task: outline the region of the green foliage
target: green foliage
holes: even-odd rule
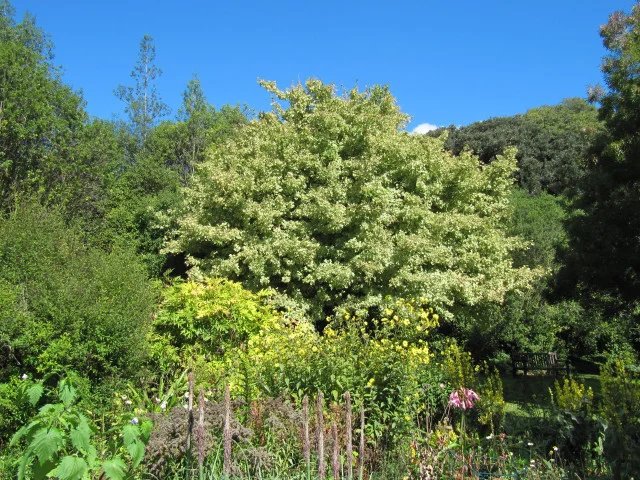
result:
[[[446,146],[454,155],[460,155],[465,149],[469,149],[480,158],[483,163],[490,163],[508,147],[516,147],[518,151],[517,159],[519,168],[518,177],[519,186],[531,194],[546,192],[553,194],[568,193],[575,193],[584,175],[587,152],[591,142],[602,127],[597,118],[596,109],[580,98],[570,98],[555,106],[545,106],[529,110],[525,114],[508,117],[499,117],[458,128],[450,127],[429,132],[429,136],[436,137],[447,131]]]
[[[603,294],[621,298],[619,304],[603,302],[605,316],[626,311],[634,317],[626,334],[630,337],[638,321],[637,307],[627,309],[625,305],[640,300],[640,245],[637,240],[640,233],[640,218],[637,213],[640,209],[640,172],[638,160],[640,154],[639,115],[637,90],[640,83],[637,73],[640,63],[639,51],[640,5],[634,5],[630,13],[615,12],[601,30],[604,45],[608,52],[601,67],[609,90],[593,89],[592,99],[601,103],[599,114],[606,126],[606,132],[599,136],[593,150],[585,191],[577,204],[583,214],[573,221],[571,227],[571,252],[567,273],[576,292],[587,297]]]
[[[182,200],[179,191],[179,186],[189,183],[193,169],[202,161],[204,150],[217,142],[224,142],[247,119],[239,108],[224,106],[219,112],[206,102],[201,91],[194,86],[186,101],[185,113],[179,117],[185,121],[174,122],[166,121],[147,131],[143,149],[139,148],[136,138],[122,125],[110,124],[113,136],[102,140],[102,146],[96,146],[96,156],[111,146],[112,161],[104,178],[104,200],[96,232],[91,240],[108,246],[125,245],[136,252],[147,266],[149,273],[153,276],[158,276],[175,267],[180,275],[184,269],[180,262],[166,254],[160,253],[166,233],[175,226],[181,211]]]
[[[36,389],[32,390],[30,396],[27,391],[28,386],[33,384],[25,379],[23,379],[16,375],[12,377],[5,383],[0,383],[0,451],[5,450],[9,440],[16,430],[19,425],[24,425],[30,417],[35,411],[33,406],[38,401],[34,401],[37,393]]]
[[[491,435],[501,431],[503,426],[506,410],[506,405],[504,395],[503,384],[498,371],[495,367],[492,368],[485,362],[480,372],[480,385],[477,392],[480,398],[477,404],[478,414],[478,420],[480,424],[489,427]]]
[[[234,135],[235,129],[247,123],[247,118],[244,111],[239,107],[224,106],[218,111],[208,103],[198,77],[194,76],[189,82],[183,96],[183,102],[178,114],[179,123],[174,124],[182,142],[173,142],[177,146],[174,164],[180,169],[186,184],[194,169],[204,160],[206,149],[213,145],[218,145]]]
[[[536,195],[530,195],[520,189],[514,189],[509,200],[513,206],[513,215],[508,224],[510,233],[521,236],[530,242],[529,247],[525,250],[517,252],[514,257],[515,265],[540,266],[550,272],[558,268],[558,260],[557,255],[559,250],[566,247],[568,243],[568,236],[564,224],[570,216],[570,208],[566,199],[561,196],[554,196],[544,193]]]
[[[59,69],[52,64],[52,46],[48,38],[35,24],[34,18],[27,15],[20,24],[13,19],[15,11],[7,1],[0,5],[0,109],[0,209],[5,210],[13,205],[18,197],[25,195],[36,195],[44,201],[63,204],[77,197],[76,184],[84,179],[92,167],[84,156],[76,156],[73,147],[81,140],[83,127],[87,117],[82,98],[62,82]]]
[[[138,60],[131,74],[135,82],[135,86],[126,86],[120,85],[114,92],[117,98],[126,103],[125,111],[129,117],[133,131],[138,141],[138,147],[143,147],[150,132],[159,119],[168,114],[169,108],[159,97],[156,90],[155,80],[163,73],[155,64],[155,47],[152,37],[145,34],[140,44]]]
[[[54,392],[50,393],[58,402],[43,405],[33,419],[17,431],[12,438],[10,446],[25,445],[18,463],[17,476],[19,480],[27,478],[35,480],[54,477],[63,480],[79,480],[101,472],[108,478],[115,480],[129,478],[129,472],[135,469],[143,459],[146,441],[148,442],[152,426],[148,420],[141,423],[134,417],[130,423],[118,428],[111,454],[106,459],[103,452],[99,451],[94,438],[96,429],[79,407],[77,393],[71,377],[63,377]],[[32,405],[36,405],[44,392],[43,384],[38,383],[31,386],[26,392]]]
[[[523,265],[544,269],[546,276],[537,281],[529,291],[509,293],[502,305],[488,305],[480,315],[481,321],[467,320],[465,315],[459,315],[457,324],[466,348],[473,352],[475,358],[489,358],[499,351],[569,351],[574,354],[581,355],[596,352],[603,333],[592,314],[575,300],[558,298],[554,290],[558,280],[557,274],[563,267],[563,251],[567,248],[568,240],[565,224],[571,216],[570,202],[563,197],[543,193],[531,195],[518,188],[513,191],[510,198],[513,207],[512,216],[508,222],[508,231],[525,239],[530,242],[527,249],[515,252],[513,261],[517,267]]]
[[[438,385],[440,377],[431,367],[429,350],[426,340],[431,330],[437,325],[438,317],[426,303],[418,301],[387,300],[380,318],[368,320],[346,313],[329,323],[321,337],[308,322],[291,322],[285,318],[272,324],[250,339],[247,352],[250,358],[256,385],[261,393],[271,396],[289,394],[299,401],[305,394],[312,398],[321,389],[329,402],[340,402],[344,392],[349,391],[356,404],[363,405],[367,411],[369,436],[394,442],[410,429],[418,415],[424,413],[423,386],[428,382]]]
[[[479,399],[475,404],[472,418],[492,434],[501,430],[505,415],[505,403],[502,382],[497,369],[491,367],[486,363],[474,366],[471,354],[465,351],[455,342],[449,342],[435,357],[443,373],[443,378],[449,387],[449,391],[458,389],[469,388],[475,391],[479,395]]]
[[[613,359],[601,368],[601,376],[602,396],[601,413],[608,426],[604,448],[605,457],[612,464],[614,473],[616,479],[637,476],[640,471],[640,462],[636,453],[640,447],[640,375],[638,375],[637,369],[620,359]]]
[[[127,251],[115,251],[108,253],[83,245],[77,231],[67,226],[59,213],[47,210],[35,204],[22,204],[11,214],[0,217],[0,295],[7,300],[0,305],[0,340],[7,354],[0,366],[0,379],[4,380],[12,372],[20,374],[49,371],[68,366],[93,379],[109,376],[128,377],[137,373],[141,359],[145,354],[146,335],[150,325],[152,305],[155,299],[154,290],[137,260]]]
[[[476,377],[471,355],[468,351],[467,353],[454,342],[450,342],[441,353],[442,357],[441,361],[443,370],[447,378],[453,389],[468,388],[476,388]]]
[[[621,429],[638,424],[640,419],[640,382],[634,368],[620,359],[610,361],[601,368],[602,403],[601,407],[603,416],[611,426]]]
[[[640,144],[637,88],[639,84],[637,72],[640,64],[639,50],[640,6],[635,4],[630,13],[616,12],[611,15],[607,24],[601,28],[601,36],[607,52],[601,66],[608,89],[597,87],[591,90],[591,99],[600,103],[599,115],[607,129],[597,136],[591,151],[582,195],[576,201],[577,214],[569,222],[570,240],[565,262],[566,266],[560,273],[558,291],[565,296],[579,297],[582,305],[596,323],[595,328],[599,333],[598,346],[600,351],[618,348],[633,348],[637,351],[640,344],[638,329],[640,293],[640,218],[637,213],[640,209],[640,170],[638,166]]]
[[[203,283],[192,282],[179,282],[165,289],[154,324],[152,339],[154,343],[152,353],[154,361],[164,370],[177,365],[181,367],[192,367],[208,363],[223,362],[225,357],[230,360],[243,354],[237,350],[246,350],[249,338],[276,321],[277,315],[263,303],[264,295],[256,295],[242,288],[241,284],[223,279],[206,279]]]
[[[275,102],[273,111],[250,123],[231,141],[213,151],[197,172],[186,193],[185,214],[167,251],[175,253],[186,252],[195,278],[209,274],[237,279],[254,291],[270,286],[281,294],[281,303],[305,311],[316,321],[343,309],[363,313],[381,304],[385,296],[428,298],[444,313],[449,314],[452,305],[474,305],[484,302],[500,302],[508,291],[526,288],[539,273],[526,268],[512,269],[511,254],[524,246],[520,239],[507,235],[501,224],[508,215],[508,196],[515,164],[512,150],[489,166],[481,167],[475,157],[465,154],[457,159],[442,151],[441,141],[400,131],[406,120],[386,88],[375,87],[361,93],[354,89],[338,97],[333,86],[310,80],[283,93],[271,83],[262,83],[272,94],[290,106],[286,109]]]
[[[552,400],[560,409],[570,412],[584,412],[588,414],[592,409],[594,401],[594,394],[591,387],[585,388],[585,385],[571,378],[566,378],[561,385],[556,379],[554,386],[554,391],[551,392]]]
[[[129,166],[113,180],[109,189],[109,197],[103,223],[104,229],[99,234],[108,245],[129,249],[135,252],[140,260],[145,264],[150,275],[160,277],[168,257],[160,252],[165,232],[174,224],[173,216],[180,206],[181,200],[178,191],[180,180],[178,173],[164,165],[164,159],[142,154],[136,158],[135,163]],[[148,143],[152,143],[154,138],[162,127],[158,127],[151,132]]]

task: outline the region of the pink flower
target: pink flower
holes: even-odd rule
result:
[[[450,394],[449,403],[449,405],[455,408],[461,408],[462,404],[459,396],[459,392],[456,390]]]
[[[474,404],[473,403],[474,400],[479,400],[479,397],[473,390],[461,387],[460,389],[453,391],[450,395],[449,401],[449,405],[455,408],[460,408],[465,411],[468,408],[472,408]]]

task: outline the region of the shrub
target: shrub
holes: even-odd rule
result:
[[[36,373],[70,367],[95,380],[109,376],[131,377],[137,373],[146,350],[146,334],[150,326],[151,308],[155,299],[154,289],[134,256],[126,251],[105,252],[82,244],[80,233],[66,224],[58,212],[47,210],[37,204],[20,204],[12,214],[0,217],[0,300],[0,349],[0,381],[6,380],[11,374]]]
[[[306,394],[313,397],[319,389],[324,392],[330,402],[339,402],[344,391],[350,391],[356,405],[363,405],[367,411],[369,438],[384,438],[389,441],[410,431],[420,415],[424,415],[425,401],[425,383],[438,385],[440,376],[434,377],[427,340],[430,330],[437,325],[438,317],[425,302],[387,299],[381,318],[369,320],[344,312],[341,318],[332,320],[319,336],[309,323],[292,324],[285,319],[251,339],[248,351],[256,366],[256,383],[264,393],[277,396],[287,392],[299,400]]]
[[[637,454],[640,449],[640,376],[635,368],[620,359],[614,359],[602,367],[601,372],[602,399],[601,408],[601,414],[608,425],[604,450],[605,456],[612,464],[615,478],[628,478],[640,475],[640,459]]]
[[[239,283],[217,278],[209,278],[199,282],[179,282],[164,289],[150,338],[152,342],[151,355],[153,363],[163,372],[176,368],[180,369],[185,368],[196,369],[196,377],[203,381],[214,382],[238,370],[246,370],[247,346],[251,337],[275,322],[279,317],[264,301],[269,292],[254,294],[242,287]]]

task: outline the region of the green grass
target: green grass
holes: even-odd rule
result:
[[[511,374],[502,376],[505,404],[505,429],[512,435],[524,438],[531,435],[539,436],[549,432],[542,432],[550,417],[553,413],[550,391],[554,390],[555,379],[550,375],[533,375],[513,377]],[[589,375],[575,375],[573,378],[593,389],[596,397],[600,391],[599,376],[591,374]],[[563,382],[562,378],[558,381]]]
[[[538,407],[545,409],[549,407],[550,403],[550,396],[549,389],[553,391],[555,379],[551,376],[537,376],[531,375],[514,377],[510,375],[505,375],[501,377],[503,383],[505,403],[511,405],[510,409],[522,409],[522,406],[532,408]],[[596,397],[600,394],[601,389],[599,375],[591,374],[578,374],[571,377],[591,388],[592,388]],[[562,382],[562,377],[557,381]]]

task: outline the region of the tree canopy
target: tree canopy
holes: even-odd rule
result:
[[[87,158],[73,150],[77,144],[87,117],[82,98],[62,82],[59,71],[52,63],[52,46],[48,38],[35,24],[34,18],[27,14],[19,24],[14,20],[15,10],[8,2],[1,2],[0,7],[0,99],[0,207],[7,209],[19,195],[34,194],[46,201],[66,202],[78,192],[68,190],[69,181],[81,179],[86,175]]]
[[[523,114],[509,117],[498,117],[461,127],[450,127],[429,132],[429,136],[440,136],[445,129],[448,133],[445,146],[456,155],[468,148],[486,164],[492,161],[509,146],[516,147],[518,151],[517,158],[519,170],[517,174],[519,185],[528,192],[532,194],[543,192],[554,194],[566,193],[575,194],[585,173],[586,156],[591,141],[602,127],[597,118],[596,108],[579,98],[570,98],[555,106],[544,106],[532,109]]]
[[[607,128],[594,144],[586,187],[578,203],[584,214],[572,222],[571,263],[569,267],[576,283],[589,290],[605,292],[628,300],[640,300],[640,136],[640,98],[637,93],[640,86],[640,5],[635,5],[628,15],[615,11],[601,30],[604,46],[609,50],[601,66],[608,89],[596,88],[592,90],[592,99],[602,104],[599,113]]]
[[[377,86],[361,92],[354,89],[337,96],[334,86],[311,80],[286,91],[279,90],[273,82],[261,83],[275,98],[272,111],[251,122],[226,144],[210,151],[186,192],[184,214],[167,251],[186,252],[193,277],[212,274],[241,280],[252,289],[272,287],[282,294],[283,303],[304,309],[316,320],[344,308],[363,312],[380,304],[385,296],[426,297],[446,312],[460,304],[472,305],[487,301],[500,302],[509,290],[525,288],[539,272],[512,266],[512,253],[525,245],[521,239],[506,234],[501,224],[510,213],[508,197],[515,167],[515,151],[509,151],[487,166],[467,152],[455,157],[444,151],[442,141],[424,136],[414,136],[402,131],[407,120],[387,88]]]

